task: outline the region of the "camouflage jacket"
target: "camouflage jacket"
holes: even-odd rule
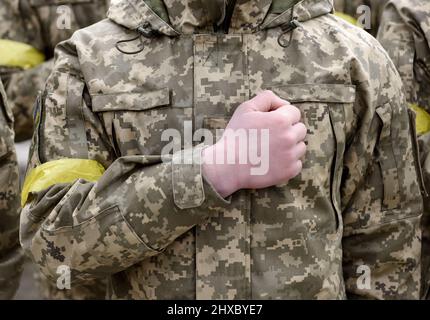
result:
[[[9,43],[1,45],[3,40],[11,40],[16,43],[29,45],[45,56],[46,62],[24,69],[16,64],[2,65],[0,58],[0,76],[5,83],[6,90],[15,120],[15,128],[16,140],[20,141],[31,138],[33,130],[33,115],[32,110],[38,91],[41,90],[52,68],[52,60],[55,46],[60,42],[70,38],[74,31],[97,22],[104,18],[107,11],[107,0],[2,0],[0,6],[0,48],[4,47],[4,50],[17,50],[16,55],[25,54],[18,49],[10,49],[6,47]]]
[[[389,0],[334,0],[335,7],[336,11],[344,13],[358,20],[365,28],[368,32],[375,36],[376,36],[379,28],[381,16],[385,5]],[[369,21],[365,20],[367,19],[366,14],[369,14]],[[367,6],[367,8],[361,8],[361,6]]]
[[[18,286],[21,273],[24,255],[19,243],[18,231],[19,227],[19,213],[20,209],[19,202],[19,189],[18,168],[14,145],[13,130],[13,117],[6,101],[6,96],[1,80],[0,83],[0,299],[9,299],[13,297]]]
[[[420,111],[420,109],[430,113],[430,3],[425,0],[396,0],[388,3],[384,11],[378,38],[391,57],[399,72],[404,84],[407,101]],[[425,202],[426,207],[425,214],[423,221],[424,227],[424,233],[423,237],[425,244],[423,247],[423,271],[430,278],[430,199],[427,198]],[[419,137],[421,156],[421,161],[423,168],[426,186],[430,191],[430,133],[423,134]],[[427,293],[429,289],[430,279],[427,279]],[[426,131],[430,129],[427,126]],[[430,298],[429,294],[426,295]]]
[[[291,7],[291,1],[237,1],[228,28],[215,33],[209,13],[194,0],[152,1],[117,0],[112,3],[106,20],[78,32],[68,41],[57,46],[55,67],[38,102],[37,133],[34,137],[22,202],[21,236],[23,245],[45,274],[55,281],[57,267],[70,267],[72,282],[110,275],[110,297],[115,298],[150,299],[342,299],[346,298],[413,299],[419,298],[422,203],[417,175],[421,173],[415,165],[416,143],[410,132],[410,121],[398,74],[385,52],[371,35],[334,16],[332,2],[325,0],[304,0]],[[220,197],[202,175],[199,161],[202,147],[199,140],[166,158],[161,154],[168,143],[163,134],[166,129],[175,129],[184,137],[191,122],[193,131],[223,129],[238,105],[252,97],[262,89],[270,89],[300,108],[308,131],[308,149],[302,173],[287,184],[259,190],[240,190],[227,200]],[[292,19],[300,26],[289,33]]]

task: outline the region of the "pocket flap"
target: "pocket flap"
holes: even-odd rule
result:
[[[170,96],[168,87],[163,89],[142,93],[134,92],[127,93],[123,93],[101,94],[92,96],[93,107],[93,111],[97,112],[104,111],[140,111],[170,104]]]
[[[271,90],[282,98],[287,100],[292,103],[309,102],[341,103],[355,103],[356,88],[354,85],[334,84],[288,84],[286,85],[279,86],[268,88]]]

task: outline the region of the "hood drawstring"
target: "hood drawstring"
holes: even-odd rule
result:
[[[294,10],[295,6],[293,6],[291,12],[291,17],[289,22],[282,25],[281,26],[282,33],[279,36],[277,40],[279,45],[284,48],[288,48],[290,46],[293,36],[294,30],[300,26],[300,24],[298,20],[294,15]],[[289,39],[287,40],[284,39],[287,33],[290,33]]]
[[[130,39],[117,41],[115,45],[115,46],[117,50],[124,54],[130,55],[135,54],[137,54],[143,51],[144,47],[143,46],[142,36],[146,38],[150,38],[154,37],[158,35],[158,32],[152,29],[149,23],[146,23],[136,29],[137,33],[139,34],[135,37]],[[139,49],[135,51],[126,51],[120,48],[120,44],[125,43],[132,42],[138,39],[139,39],[140,42]]]

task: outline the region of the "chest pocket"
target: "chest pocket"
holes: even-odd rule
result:
[[[188,146],[185,144],[190,143],[190,139],[186,133],[192,132],[192,107],[174,107],[171,103],[171,93],[168,87],[156,90],[140,92],[101,94],[92,96],[92,108],[95,113],[99,114],[106,131],[111,140],[113,148],[117,151],[117,156],[142,155],[153,155],[170,154]]]
[[[302,120],[308,129],[308,133],[305,142],[307,146],[307,152],[303,162],[303,170],[299,176],[288,183],[285,193],[287,203],[291,201],[295,203],[300,203],[301,209],[295,209],[302,219],[311,221],[308,232],[310,234],[318,232],[327,233],[338,227],[341,217],[340,187],[342,174],[343,160],[348,134],[352,130],[353,116],[353,107],[356,91],[355,86],[339,84],[290,84],[271,88],[275,93],[301,110]],[[324,212],[328,214],[316,216],[316,212]],[[336,220],[332,220],[335,213]],[[332,212],[335,207],[336,213]]]

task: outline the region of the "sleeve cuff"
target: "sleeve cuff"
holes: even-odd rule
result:
[[[226,205],[230,204],[230,199],[225,199],[220,196],[209,182],[204,179],[202,173],[202,151],[206,147],[202,144],[193,148],[181,151],[174,154],[172,160],[172,174],[173,196],[175,205],[181,209],[189,209],[198,207],[202,205],[206,198],[214,198],[223,204]]]

